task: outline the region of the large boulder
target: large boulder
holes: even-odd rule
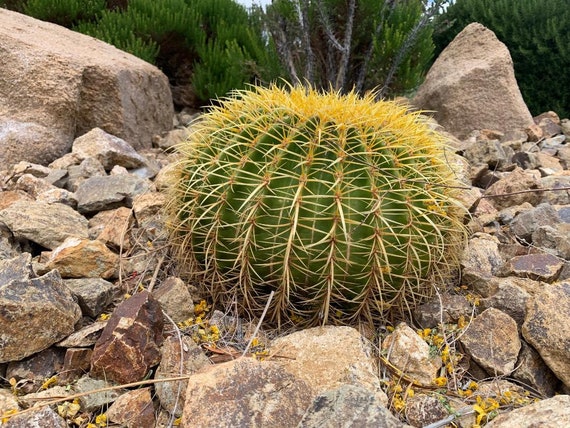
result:
[[[504,132],[519,128],[523,129],[533,124],[533,119],[522,97],[515,78],[512,59],[506,46],[498,40],[493,32],[479,23],[471,23],[445,48],[431,68],[413,100],[413,104],[420,109],[433,111],[435,119],[457,138],[464,139],[472,130],[489,129],[498,130]]]
[[[7,166],[23,160],[46,165],[69,151],[75,138],[97,127],[124,140],[136,149],[151,147],[152,136],[172,128],[173,106],[167,77],[156,67],[101,41],[50,23],[43,22],[21,14],[0,8],[0,119],[0,165]]]

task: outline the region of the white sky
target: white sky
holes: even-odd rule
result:
[[[271,0],[236,0],[236,2],[241,4],[247,7],[251,7],[253,3],[254,4],[258,5],[263,6],[267,5],[271,3]]]

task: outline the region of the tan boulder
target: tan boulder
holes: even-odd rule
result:
[[[518,128],[523,129],[533,124],[533,119],[521,95],[515,76],[511,56],[506,46],[498,40],[494,33],[479,23],[473,23],[464,28],[440,55],[431,68],[413,100],[413,104],[420,109],[433,111],[437,121],[456,137],[463,139],[473,130],[490,129],[504,132]]]
[[[46,165],[69,151],[75,138],[97,127],[124,140],[136,149],[150,147],[153,136],[172,128],[173,105],[167,77],[156,67],[97,39],[11,11],[0,8],[0,139],[0,165],[10,165],[23,160]]]

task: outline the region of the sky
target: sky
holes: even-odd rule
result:
[[[253,3],[254,4],[261,6],[264,6],[271,3],[271,0],[236,0],[236,2],[241,4],[247,7],[251,7]]]

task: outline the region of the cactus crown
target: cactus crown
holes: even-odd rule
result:
[[[408,310],[430,294],[435,281],[442,279],[455,267],[465,236],[462,220],[464,211],[455,199],[457,179],[448,162],[444,138],[431,129],[420,114],[394,102],[374,101],[374,93],[360,97],[354,93],[342,95],[299,86],[285,88],[273,87],[235,92],[193,125],[189,139],[178,148],[182,159],[175,165],[167,210],[172,242],[185,267],[209,286],[214,298],[237,302],[249,313],[259,314],[265,306],[270,292],[275,291],[267,318],[279,324],[287,320],[309,325],[329,323],[352,323],[360,319],[372,321],[383,318],[387,312]]]

